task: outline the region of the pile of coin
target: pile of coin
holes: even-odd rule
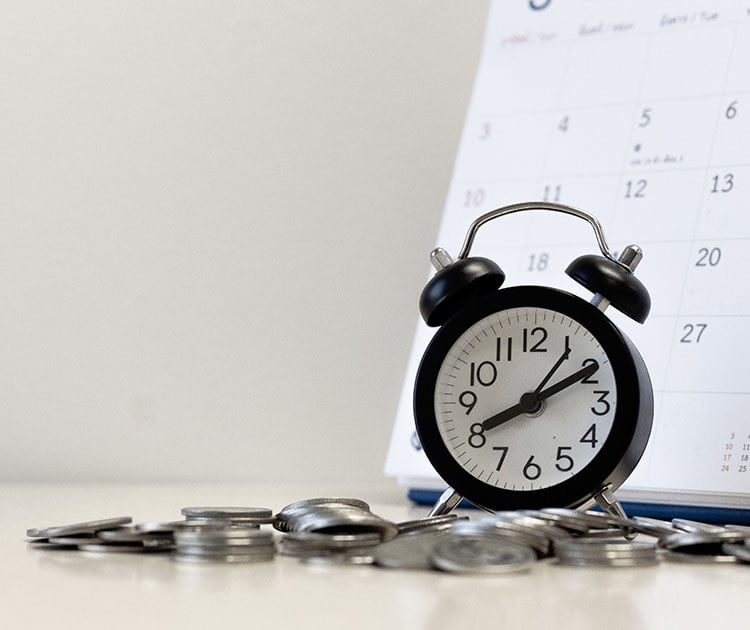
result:
[[[162,552],[183,563],[253,563],[271,561],[277,554],[316,564],[372,565],[392,569],[435,569],[455,573],[502,573],[525,571],[541,560],[569,566],[643,567],[667,560],[695,562],[750,563],[750,527],[720,526],[679,519],[668,521],[636,517],[627,519],[596,512],[557,508],[500,512],[490,515],[450,514],[395,523],[374,514],[364,500],[348,498],[316,498],[293,502],[276,513],[266,507],[189,507],[182,510],[183,519],[169,522],[132,524],[130,516],[28,530],[29,544],[35,548],[95,552]]]

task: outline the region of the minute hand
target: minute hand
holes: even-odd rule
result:
[[[539,401],[543,400],[567,388],[594,374],[599,368],[598,362],[593,361],[585,367],[552,385],[538,392],[536,395]]]

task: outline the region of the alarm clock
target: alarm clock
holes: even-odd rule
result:
[[[633,273],[643,254],[637,245],[627,246],[618,257],[611,252],[597,218],[582,210],[558,203],[526,202],[500,208],[482,215],[472,223],[456,261],[442,247],[432,251],[431,258],[437,271],[420,295],[420,311],[427,325],[439,328],[425,351],[417,373],[414,390],[414,413],[418,437],[429,461],[449,487],[433,509],[432,514],[449,512],[462,498],[489,511],[558,507],[575,508],[596,500],[610,514],[625,516],[613,493],[632,472],[646,448],[653,420],[653,391],[646,365],[634,344],[604,313],[610,305],[643,324],[650,310],[649,292]],[[593,293],[591,302],[556,288],[541,286],[502,287],[506,275],[492,259],[468,256],[478,229],[488,221],[521,211],[552,211],[584,219],[593,229],[601,254],[582,255],[569,264],[566,273]]]

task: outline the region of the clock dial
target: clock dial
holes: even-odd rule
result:
[[[523,306],[498,311],[481,318],[463,332],[448,350],[438,370],[434,393],[434,414],[438,432],[451,457],[466,473],[485,484],[510,491],[533,491],[557,485],[575,476],[595,458],[611,432],[617,408],[617,388],[613,366],[600,341],[588,328],[569,315],[550,308]]]
[[[425,352],[415,382],[414,409],[417,432],[425,454],[445,482],[459,494],[476,504],[491,510],[579,506],[604,488],[617,489],[634,469],[645,449],[653,419],[653,395],[647,368],[635,347],[600,310],[575,295],[547,287],[519,286],[494,291],[469,303],[440,327]]]

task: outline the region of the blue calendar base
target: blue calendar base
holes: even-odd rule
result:
[[[750,509],[723,508],[715,507],[629,502],[622,502],[623,508],[628,515],[635,516],[641,516],[669,520],[676,518],[688,519],[710,523],[750,525]],[[407,498],[416,503],[422,505],[433,505],[441,495],[441,491],[418,489],[409,489]],[[472,504],[463,499],[458,507],[467,508],[476,508]]]

